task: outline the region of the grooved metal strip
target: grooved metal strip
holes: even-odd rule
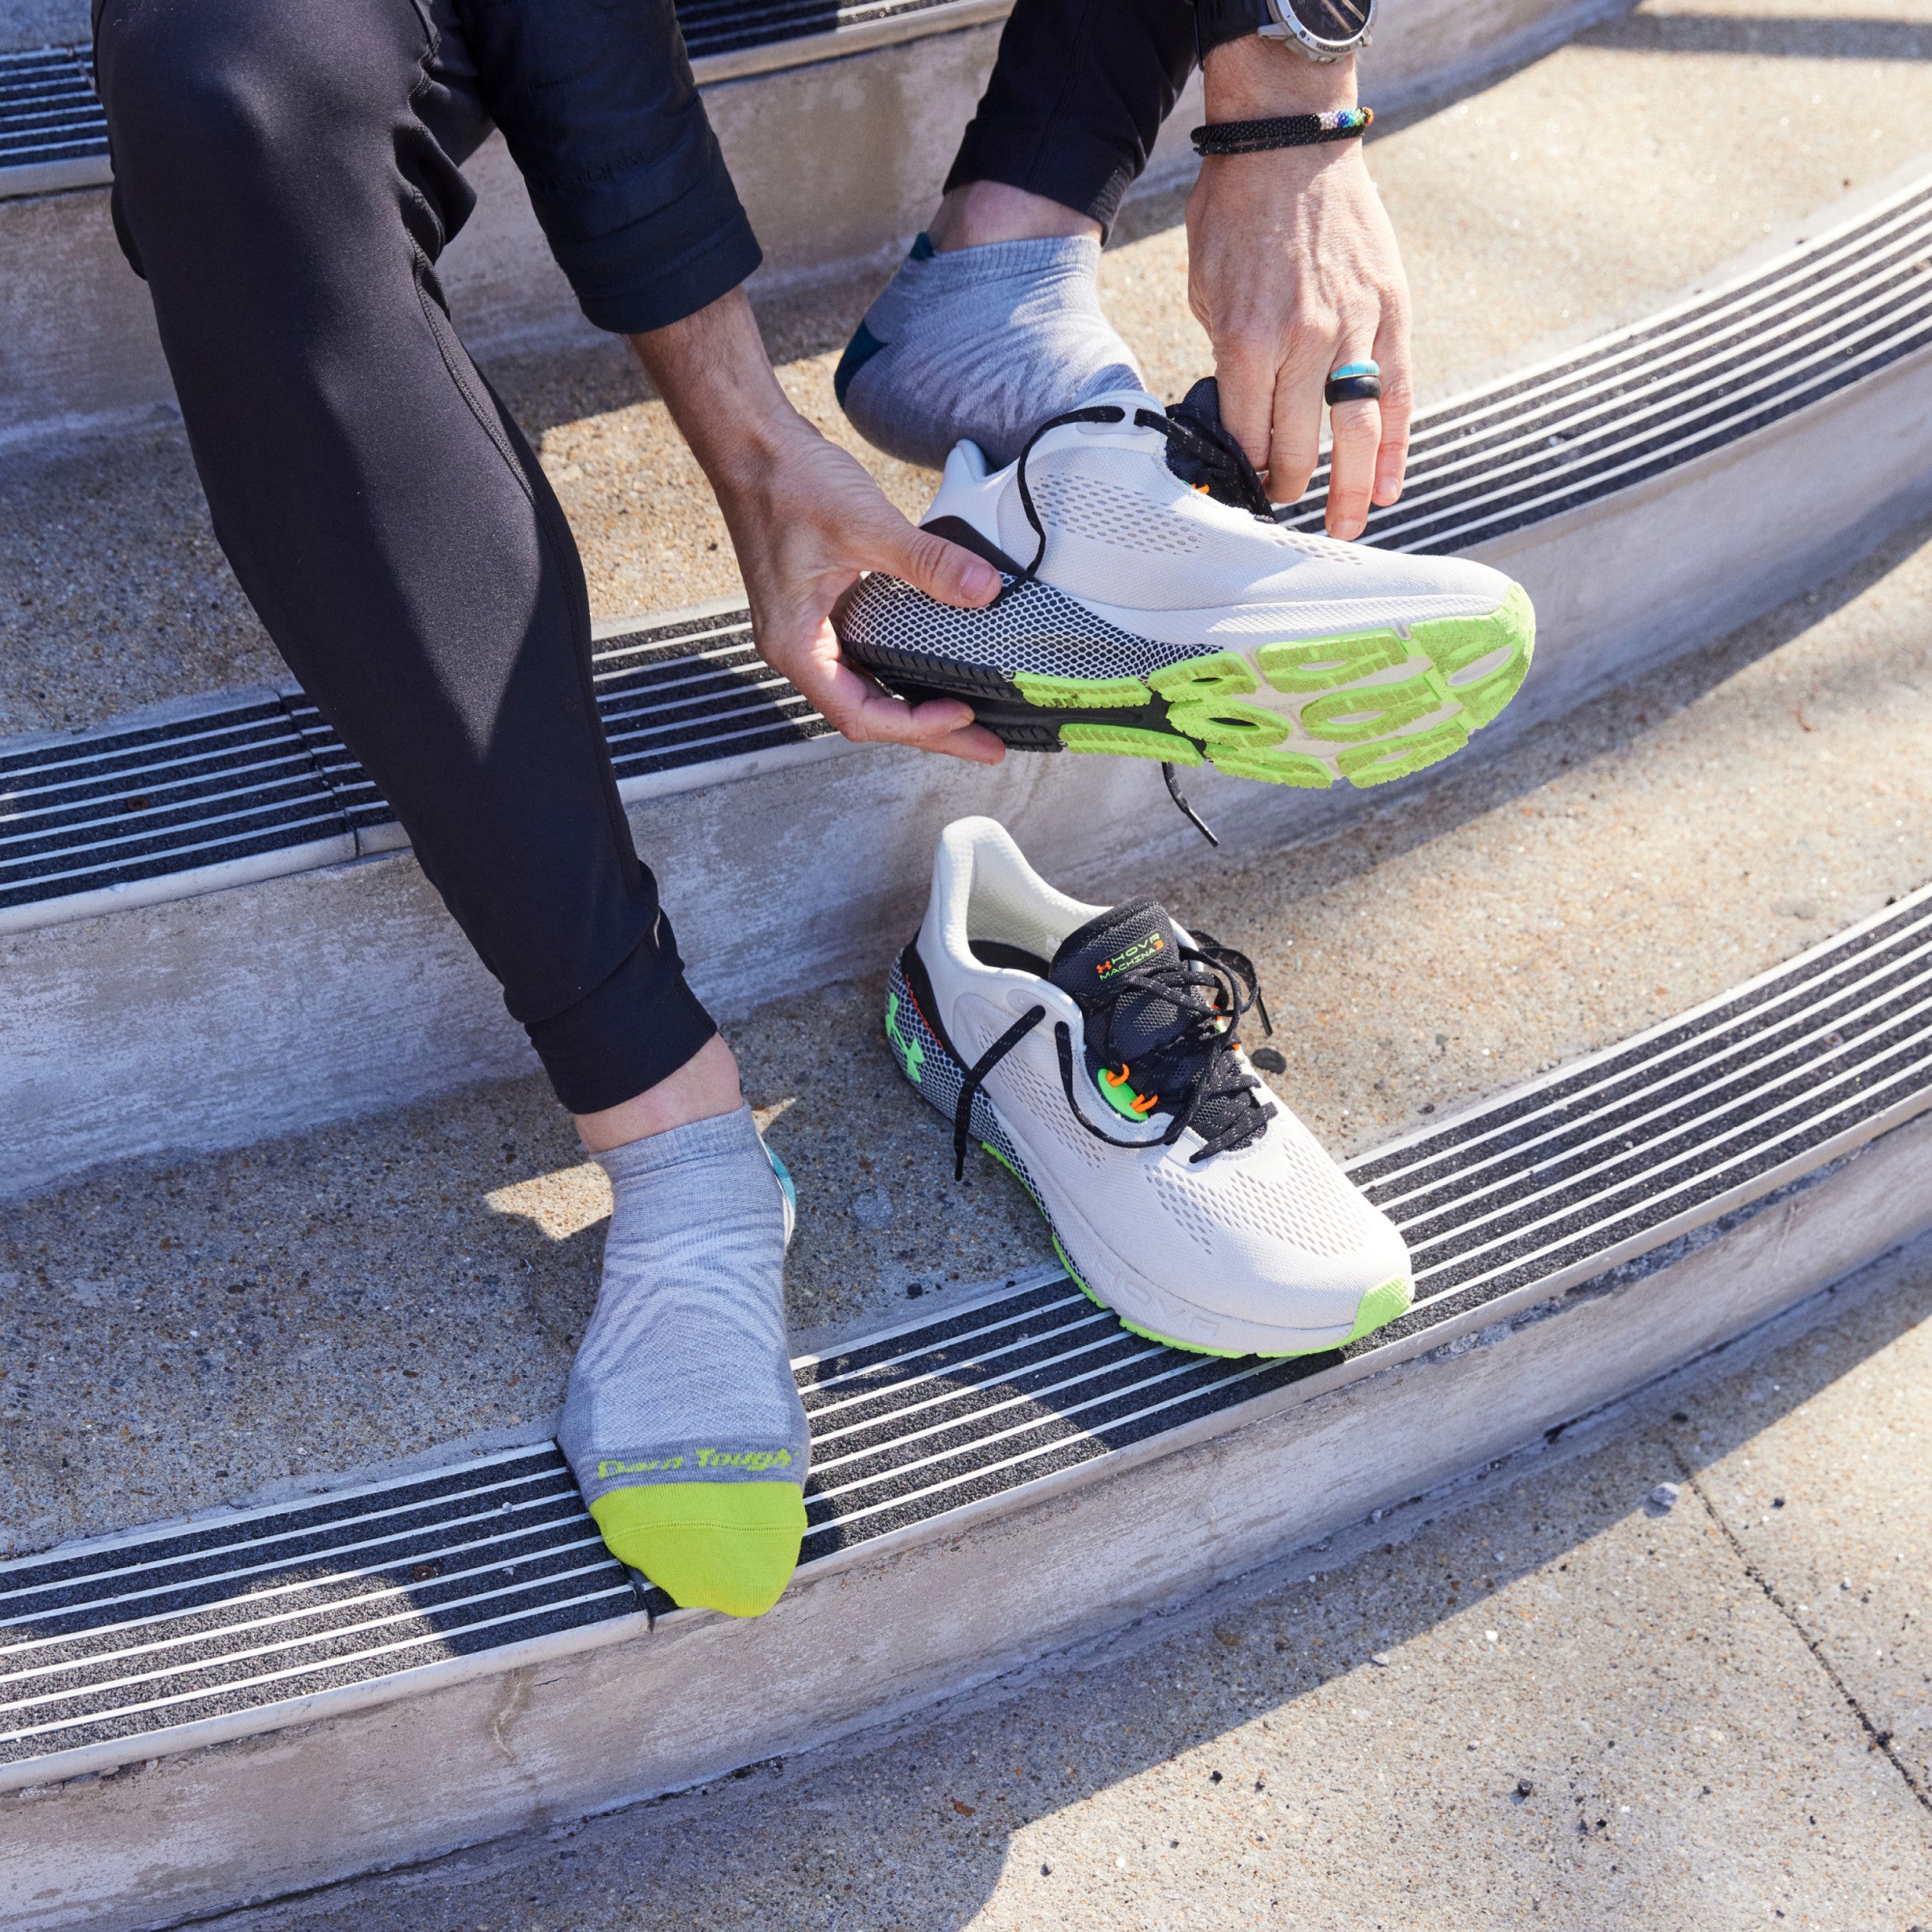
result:
[[[89,47],[48,47],[23,53],[0,54],[0,168],[103,156],[108,152],[105,115],[92,85]]]
[[[272,700],[156,725],[110,732],[0,754],[0,908],[39,903],[86,891],[312,843],[341,830],[340,813],[284,707]]]
[[[832,729],[785,679],[764,665],[752,646],[749,613],[741,610],[604,639],[593,658],[599,708],[619,778],[699,765],[715,759],[824,737]]]
[[[1932,343],[1932,183],[1907,190],[1732,285],[1430,413],[1418,426],[1405,501],[1373,515],[1367,541],[1412,551],[1451,551],[1610,495],[1687,462],[1870,377]],[[306,698],[286,700],[283,721],[305,751],[310,772],[193,762],[195,745],[217,728],[207,718],[178,726],[184,746],[175,780],[159,795],[134,765],[116,765],[116,733],[66,746],[62,770],[0,753],[0,912],[308,846],[332,834],[347,837],[394,823],[388,803]],[[598,644],[593,669],[599,707],[619,778],[702,768],[716,760],[802,744],[831,729],[752,650],[748,613],[737,610],[645,626]],[[1321,513],[1310,510],[1291,526],[1315,528]],[[254,713],[237,709],[237,730],[247,729]]]
[[[813,1442],[803,1563],[809,1567],[896,1532],[939,1532],[956,1513],[1130,1450],[1151,1451],[1345,1361],[1363,1371],[1677,1238],[1932,1103],[1932,887],[1798,959],[1629,1042],[1355,1164],[1351,1171],[1404,1228],[1418,1264],[1417,1307],[1401,1321],[1346,1351],[1277,1362],[1187,1355],[1129,1332],[1064,1277],[1023,1282],[794,1365]],[[547,1639],[575,1644],[666,1599],[638,1593],[604,1549],[554,1445],[482,1455],[462,1465],[0,1565],[0,1765],[118,1740],[166,1740],[188,1724],[252,1712],[266,1728],[298,1699]]]
[[[1371,513],[1365,542],[1403,551],[1447,555],[1635,486],[1812,406],[1932,345],[1932,187],[1916,186],[1731,287],[1592,344],[1558,362],[1425,412],[1416,422],[1408,485],[1400,504]],[[1289,529],[1318,529],[1322,513],[1314,508],[1282,520]],[[1325,462],[1317,471],[1310,501],[1319,503],[1328,476]]]
[[[0,911],[311,844],[394,824],[394,812],[310,699],[295,694],[212,714],[0,753]],[[643,628],[600,642],[592,655],[597,702],[618,777],[700,766],[716,759],[807,741],[831,728],[752,650],[748,614],[736,613]]]

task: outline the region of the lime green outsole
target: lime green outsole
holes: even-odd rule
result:
[[[1332,767],[1324,757],[1283,745],[1294,727],[1282,714],[1243,701],[1260,690],[1253,669],[1235,652],[1222,652],[1155,671],[1146,679],[1019,679],[1025,696],[1045,709],[1131,709],[1144,689],[1166,701],[1166,724],[1068,720],[1057,728],[1064,749],[1199,766],[1206,758],[1225,774],[1302,788],[1327,789],[1338,775],[1358,790],[1396,781],[1443,761],[1467,745],[1472,732],[1491,724],[1518,691],[1534,658],[1534,610],[1521,586],[1513,585],[1498,609],[1484,617],[1424,621],[1412,626],[1406,641],[1391,631],[1261,646],[1255,657],[1262,677],[1275,691],[1307,698],[1299,718],[1303,733],[1334,748]],[[1361,687],[1359,679],[1411,661],[1418,650],[1430,667],[1393,683]]]

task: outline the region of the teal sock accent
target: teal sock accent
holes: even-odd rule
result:
[[[862,318],[841,356],[834,374],[835,395],[842,409],[845,405],[848,390],[857,372],[887,345],[876,336]]]

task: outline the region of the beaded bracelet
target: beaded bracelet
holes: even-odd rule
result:
[[[1191,138],[1197,153],[1202,156],[1236,155],[1332,142],[1361,137],[1375,118],[1373,109],[1357,107],[1271,118],[1220,123],[1193,129]]]

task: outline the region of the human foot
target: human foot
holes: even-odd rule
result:
[[[600,1298],[572,1373],[559,1439],[610,1550],[681,1604],[753,1617],[772,1607],[792,1574],[806,1525],[802,1496],[809,1451],[807,1423],[788,1364],[781,1271],[794,1212],[789,1176],[762,1144],[747,1106],[736,1111],[696,1120],[598,1153],[614,1193]]]
[[[924,234],[860,324],[835,373],[836,394],[853,425],[875,446],[903,460],[938,469],[961,439],[974,440],[997,464],[1011,460],[1035,423],[1104,391],[1142,385],[1136,359],[1100,310],[1096,283],[1100,250],[1096,224],[1092,233],[1037,235],[942,250]]]

